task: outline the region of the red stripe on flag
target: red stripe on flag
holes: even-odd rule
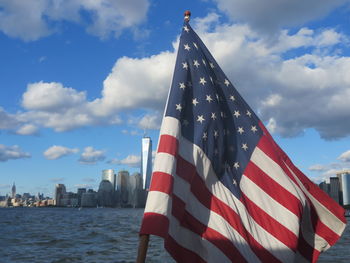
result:
[[[276,258],[258,242],[254,238],[244,227],[240,218],[238,214],[226,204],[213,195],[207,188],[201,177],[197,174],[196,169],[193,165],[185,160],[180,156],[178,156],[177,161],[177,175],[185,180],[190,183],[191,187],[191,191],[193,194],[204,206],[223,217],[247,242],[256,256],[264,262],[281,262]]]
[[[288,167],[290,168],[307,190],[314,198],[324,206],[341,221],[346,224],[346,220],[344,214],[344,209],[336,202],[326,194],[308,178],[296,167],[294,165],[289,158],[285,153],[275,142],[262,123],[260,122],[260,128],[264,130],[264,134],[261,138],[259,142],[258,147],[267,155],[279,165],[289,177],[290,179],[294,181],[297,186],[299,186],[293,175],[289,171]],[[287,168],[284,162],[285,162],[288,166]]]
[[[289,248],[295,252],[297,245],[297,236],[292,232],[273,218],[267,213],[253,202],[242,192],[241,202],[244,203],[251,217],[262,227],[273,236],[284,244]]]
[[[160,172],[154,172],[152,175],[152,179],[150,189],[150,191],[157,191],[165,193],[169,195],[172,193],[173,181],[173,179],[172,175],[166,173]]]
[[[143,218],[141,228],[139,233],[140,235],[153,233],[151,234],[156,235],[165,238],[168,236],[169,223],[169,219],[165,216],[160,214],[148,212],[145,212]]]
[[[311,219],[315,233],[316,233],[327,241],[329,245],[334,245],[339,238],[340,236],[332,230],[319,220],[319,218],[315,209],[314,206],[311,205]]]
[[[158,148],[158,152],[161,152],[170,154],[174,156],[178,155],[177,154],[178,146],[178,141],[175,137],[168,135],[164,134],[160,136],[159,144]]]
[[[344,209],[334,200],[326,194],[316,185],[309,179],[296,167],[293,164],[287,156],[285,154],[284,159],[284,160],[288,166],[294,173],[305,187],[312,196],[325,207],[340,220],[345,224],[347,223],[344,213]]]
[[[272,198],[293,213],[300,218],[302,211],[302,204],[299,199],[262,171],[258,166],[251,162],[249,162],[244,172],[244,176],[248,177],[252,181],[257,185]]]
[[[175,195],[172,196],[173,203],[173,214],[179,221],[182,226],[186,228],[207,240],[213,244],[218,248],[233,262],[235,261],[240,262],[247,262],[245,258],[241,254],[237,248],[234,245],[231,240],[227,239],[227,238],[217,231],[203,224],[190,214],[186,209],[186,205],[180,198]],[[209,216],[209,210],[208,212],[208,218]],[[179,210],[175,212],[174,210]]]
[[[257,147],[262,151],[271,159],[281,167],[281,168],[295,184],[295,185],[299,185],[298,184],[295,178],[290,174],[288,170],[283,163],[281,157],[278,153],[278,149],[274,147],[278,147],[276,143],[273,141],[272,137],[268,137],[265,133],[260,139],[259,143],[258,143]]]
[[[206,261],[202,259],[202,258],[192,251],[188,249],[185,248],[176,242],[177,241],[170,236],[169,236],[165,239],[165,243],[164,245],[166,249],[169,253],[176,261],[176,262],[191,263],[206,263]]]

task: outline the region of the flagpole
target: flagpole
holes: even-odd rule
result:
[[[148,234],[143,234],[139,236],[139,242],[138,253],[136,261],[136,263],[145,263],[148,247],[150,235]],[[187,22],[189,22],[191,14],[192,13],[188,10],[184,12],[184,20]]]
[[[138,252],[136,263],[145,263],[145,261],[147,253],[148,246],[149,240],[149,235],[147,234],[142,234],[144,235],[140,235],[139,239],[139,243]]]

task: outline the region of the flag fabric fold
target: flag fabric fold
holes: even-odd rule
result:
[[[257,116],[232,85],[208,50],[189,24],[185,22],[182,31],[172,83],[161,128],[157,153],[155,159],[152,178],[141,227],[140,234],[151,234],[163,237],[165,248],[177,262],[316,262],[319,254],[334,244],[340,237],[346,225],[343,209],[304,175],[291,161],[273,139]]]

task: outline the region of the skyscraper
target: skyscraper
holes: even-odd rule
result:
[[[16,188],[15,183],[13,183],[12,190],[12,198],[16,198]]]
[[[98,193],[98,205],[104,207],[112,207],[114,204],[114,191],[112,183],[108,180],[102,180],[99,186]]]
[[[57,206],[61,206],[63,205],[61,201],[63,199],[63,195],[66,194],[66,188],[64,184],[56,184],[55,191],[55,205]]]
[[[329,192],[330,197],[332,197],[338,204],[340,200],[339,197],[339,189],[340,191],[339,182],[339,178],[337,177],[330,177],[330,194]]]
[[[129,172],[127,171],[120,171],[118,172],[117,183],[117,187],[118,197],[119,203],[121,207],[124,207],[128,205],[128,200],[129,196],[128,192],[129,178]]]
[[[101,181],[105,180],[109,181],[112,185],[113,187],[113,191],[117,190],[116,189],[116,174],[115,174],[113,169],[106,169],[102,171],[102,179]]]
[[[342,171],[338,173],[337,174],[338,178],[340,176],[342,184],[341,182],[341,184],[342,190],[341,188],[342,196],[343,206],[349,206],[350,204],[350,170],[347,171]]]
[[[143,184],[141,174],[136,172],[137,173],[132,174],[129,179],[129,198],[128,202],[131,207],[144,207],[145,201],[145,190],[143,190]]]
[[[143,182],[143,188],[145,189],[149,189],[151,179],[152,169],[152,141],[150,137],[143,137],[142,140],[142,146],[141,165],[141,174]]]

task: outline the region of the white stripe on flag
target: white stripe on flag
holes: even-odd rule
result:
[[[259,260],[251,249],[246,241],[222,216],[208,209],[200,203],[194,195],[190,191],[190,184],[184,180],[179,177],[175,177],[173,192],[177,196],[185,202],[186,202],[186,210],[194,217],[203,224],[217,231],[224,236],[233,243],[236,248],[240,251],[241,255],[245,257],[247,261],[252,262],[259,262]],[[187,200],[182,196],[188,196]]]
[[[346,225],[336,216],[324,206],[314,197],[311,195],[302,183],[289,166],[285,163],[285,164],[297,182],[299,186],[303,191],[309,198],[313,204],[318,213],[319,219],[322,223],[323,223],[329,228],[339,235],[341,235]]]
[[[170,224],[169,229],[169,233],[172,238],[179,244],[183,247],[193,252],[202,258],[205,262],[230,262],[230,260],[222,253],[220,249],[219,249],[211,243],[204,239],[200,236],[185,228],[180,225],[178,220],[174,216],[169,216]]]
[[[170,135],[176,138],[178,138],[180,137],[181,129],[181,123],[176,118],[167,116],[163,118],[162,127],[161,125],[160,135],[165,134]]]
[[[179,142],[179,154],[186,160],[195,166],[199,175],[201,176],[210,192],[223,202],[225,203],[238,214],[240,214],[243,225],[254,238],[259,243],[274,256],[284,262],[292,262],[295,255],[293,251],[255,222],[255,221],[249,214],[245,206],[218,180],[212,168],[210,161],[202,150],[197,146],[191,143],[184,138],[181,138],[181,142]]]
[[[157,153],[155,159],[156,160],[154,163],[153,172],[163,172],[173,176],[175,174],[176,168],[176,160],[174,156],[170,154],[166,153]]]
[[[276,220],[296,235],[296,238],[299,234],[299,219],[296,215],[276,201],[252,181],[247,177],[243,175],[240,184],[241,189],[247,197],[267,213]]]
[[[150,191],[147,198],[151,200],[157,200],[157,202],[147,202],[144,211],[144,213],[150,212],[155,213],[166,216],[168,216],[171,210],[172,205],[171,207],[172,202],[171,201],[171,197],[167,194],[162,192],[156,191]]]
[[[272,179],[279,184],[288,191],[301,201],[304,206],[306,201],[302,191],[295,184],[285,173],[281,167],[268,156],[260,149],[256,147],[253,152],[251,157],[251,161],[263,171],[267,175]]]

